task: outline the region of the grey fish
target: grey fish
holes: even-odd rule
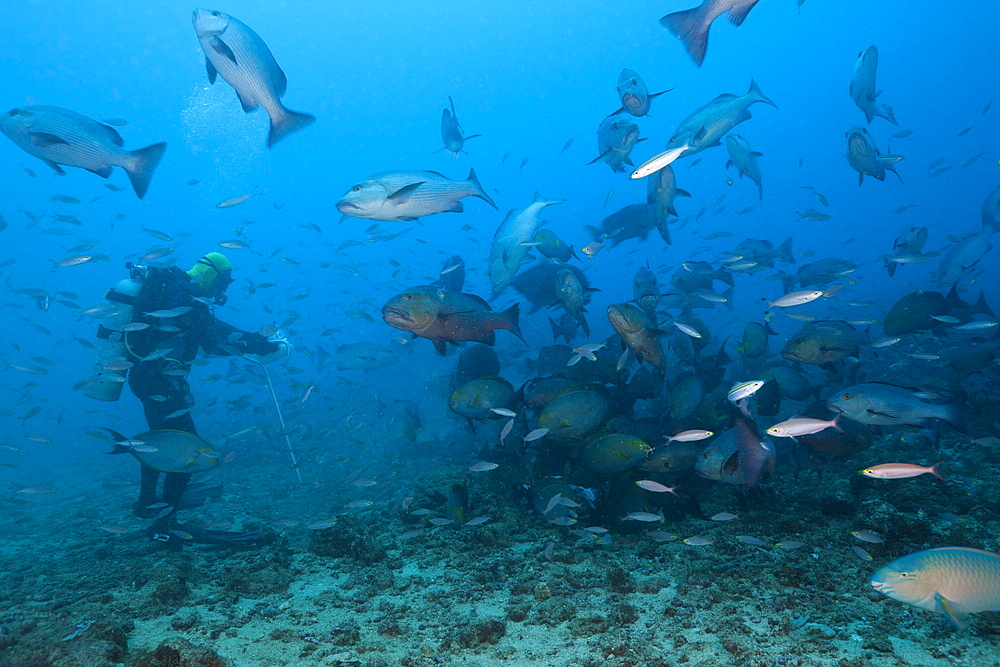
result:
[[[970,322],[974,314],[983,314],[993,318],[993,313],[985,299],[985,295],[981,293],[979,300],[974,304],[965,303],[957,294],[957,285],[953,285],[946,296],[938,292],[921,290],[905,295],[894,304],[886,316],[883,325],[883,331],[888,336],[897,336],[918,331],[938,329],[946,325],[936,317],[951,316],[961,322]]]
[[[883,383],[874,382],[854,385],[836,393],[826,402],[829,409],[861,424],[881,426],[908,425],[921,427],[927,424],[929,419],[940,419],[959,429],[963,428],[959,406],[952,404],[941,404],[929,403],[918,396],[919,390]]]
[[[646,116],[649,112],[653,98],[671,91],[672,89],[650,94],[644,81],[638,73],[628,68],[624,68],[619,76],[617,84],[617,91],[622,104],[617,110],[608,115],[612,116],[624,112],[637,117]]]
[[[639,137],[639,127],[626,116],[618,115],[606,117],[598,129],[598,147],[599,155],[587,164],[592,164],[599,161],[604,161],[611,167],[614,172],[623,172],[627,171],[624,164],[634,165],[630,157],[630,153],[635,145],[645,139]]]
[[[701,5],[690,9],[672,13],[661,18],[660,23],[683,42],[686,49],[699,68],[705,57],[709,30],[715,19],[727,12],[732,23],[739,28],[759,0],[704,0]]]
[[[568,314],[574,318],[589,336],[589,328],[583,314],[586,310],[587,293],[574,272],[569,269],[561,269],[555,278],[557,295],[560,303]]]
[[[671,241],[667,221],[669,215],[679,217],[674,204],[676,196],[691,197],[690,193],[677,187],[675,175],[671,166],[667,165],[654,176],[647,178],[647,209],[649,218],[661,235],[665,243],[669,245]]]
[[[917,226],[910,226],[899,235],[894,242],[893,251],[892,255],[886,258],[884,263],[889,276],[892,277],[900,263],[891,260],[894,258],[910,256],[919,256],[927,239],[928,231],[927,227]]]
[[[825,258],[800,266],[793,281],[802,287],[823,286],[853,271],[858,266],[851,261],[834,258]]]
[[[344,216],[383,221],[411,221],[421,217],[443,212],[461,212],[465,209],[459,200],[467,196],[474,196],[482,199],[496,209],[496,205],[486,193],[477,178],[474,169],[470,169],[469,178],[463,182],[453,181],[435,171],[394,171],[378,173],[356,184],[337,202],[336,207]]]
[[[493,294],[499,294],[511,281],[525,260],[530,248],[522,244],[531,242],[540,226],[545,222],[538,217],[547,206],[565,203],[565,200],[547,200],[536,192],[533,203],[523,209],[513,209],[509,211],[495,234],[491,247],[489,265],[489,276]]]
[[[604,240],[610,247],[612,243],[616,247],[622,242],[631,238],[637,238],[644,241],[654,226],[650,217],[647,205],[634,204],[625,207],[603,219],[599,228],[588,225],[584,227],[595,240]]]
[[[196,8],[192,17],[195,30],[206,57],[206,70],[211,85],[219,75],[234,88],[244,111],[248,113],[260,106],[267,112],[270,120],[268,148],[289,134],[307,126],[315,120],[314,116],[289,110],[279,101],[287,89],[287,79],[265,42],[251,29],[239,20],[222,12]]]
[[[460,152],[465,152],[463,149],[464,143],[470,139],[482,136],[481,134],[463,136],[463,130],[460,125],[455,112],[454,102],[449,95],[450,112],[448,108],[443,109],[441,123],[441,134],[444,145],[443,149],[452,152],[456,158]]]
[[[847,322],[836,320],[818,320],[806,324],[787,342],[781,353],[784,358],[791,361],[827,367],[834,362],[849,356],[858,356],[860,345],[869,343],[868,331],[860,332]]]
[[[761,92],[755,81],[752,79],[748,92],[742,96],[725,93],[720,95],[710,102],[691,113],[680,125],[668,143],[667,149],[678,148],[685,145],[691,147],[683,152],[682,156],[689,156],[708,148],[721,144],[721,139],[737,125],[751,118],[749,107],[755,103],[761,102],[777,107],[774,103]]]
[[[952,245],[942,256],[938,271],[937,280],[938,287],[946,287],[954,284],[973,271],[975,266],[993,247],[989,239],[989,233],[981,232]]]
[[[876,73],[878,62],[878,49],[873,45],[859,55],[853,70],[850,86],[850,94],[853,101],[865,114],[867,121],[869,125],[874,117],[881,117],[898,126],[891,107],[886,104],[876,104],[876,98],[881,94],[881,90],[876,92]]]
[[[789,237],[775,249],[771,241],[747,238],[739,243],[733,250],[733,255],[742,257],[742,261],[752,261],[763,267],[773,268],[775,260],[779,260],[785,263],[796,263],[792,249],[793,238]]]
[[[537,262],[519,272],[511,282],[512,287],[531,303],[531,313],[543,307],[550,307],[559,301],[556,276],[563,270],[568,270],[572,272],[583,288],[585,294],[589,295],[596,290],[592,288],[583,271],[572,265],[560,265],[549,262]]]
[[[760,200],[763,196],[760,168],[756,158],[762,157],[762,153],[752,150],[746,140],[741,135],[729,135],[726,142],[727,150],[730,158],[726,163],[726,167],[735,166],[738,170],[740,177],[747,176],[758,186]]]
[[[124,150],[122,137],[115,129],[73,111],[55,106],[30,106],[11,110],[0,117],[0,130],[20,148],[43,161],[60,174],[65,173],[60,165],[82,168],[108,179],[114,166],[122,167],[127,173],[137,196],[141,199],[147,192],[152,175],[159,162],[166,147],[166,143],[159,143],[134,151]]]
[[[892,161],[880,158],[881,154],[877,148],[871,135],[864,127],[854,126],[846,133],[847,141],[847,158],[849,163],[859,174],[859,187],[863,182],[864,175],[869,175],[881,181],[885,181],[885,174],[887,170],[895,174],[902,184],[901,177],[896,170]]]
[[[682,264],[671,277],[671,285],[685,292],[711,292],[713,288],[713,281],[718,280],[730,286],[735,285],[731,274],[721,269],[715,269],[709,262],[699,261],[690,261]]]

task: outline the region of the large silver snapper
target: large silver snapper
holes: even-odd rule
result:
[[[699,68],[705,58],[709,29],[716,18],[728,12],[730,20],[737,27],[741,26],[749,13],[759,0],[704,0],[699,6],[689,9],[668,14],[660,19],[660,23],[682,41],[686,49]]]
[[[878,62],[878,49],[873,45],[858,55],[852,74],[850,86],[850,94],[853,101],[865,114],[867,121],[869,125],[874,117],[881,117],[898,126],[891,107],[886,104],[877,104],[876,99],[882,92],[876,90],[876,73]]]
[[[510,210],[496,232],[491,246],[489,264],[489,276],[493,294],[498,294],[508,285],[522,265],[529,252],[532,242],[539,228],[545,221],[539,217],[543,209],[551,205],[562,204],[565,200],[547,200],[536,192],[533,203],[523,209],[514,209]]]
[[[931,419],[939,419],[947,422],[953,426],[961,427],[959,407],[953,404],[938,404],[928,402],[917,395],[920,391],[890,384],[873,382],[854,385],[835,393],[826,403],[829,409],[861,424],[880,426],[907,425],[922,427]]]
[[[217,74],[234,88],[245,112],[249,113],[259,106],[264,108],[270,118],[269,147],[292,132],[302,129],[314,121],[314,116],[289,110],[279,101],[287,89],[287,79],[265,42],[251,29],[239,20],[222,12],[197,8],[193,13],[193,24],[206,58],[206,68],[210,83],[214,84]]]
[[[114,166],[122,167],[127,173],[137,196],[142,199],[147,191],[153,173],[159,162],[166,147],[166,143],[159,143],[134,151],[124,150],[122,137],[115,129],[78,113],[61,107],[38,105],[11,110],[0,116],[0,130],[25,152],[42,160],[59,174],[65,173],[60,165],[82,168],[108,179]]]
[[[993,247],[990,241],[988,232],[981,232],[964,239],[950,247],[942,256],[937,277],[937,283],[939,287],[947,287],[954,284],[973,271],[975,266]]]
[[[727,93],[722,94],[693,112],[682,122],[668,143],[667,149],[678,148],[685,145],[690,146],[681,156],[690,156],[707,148],[721,145],[721,139],[737,125],[751,118],[749,108],[752,104],[760,102],[776,107],[774,103],[762,93],[755,81],[751,80],[750,87],[745,95],[739,96]]]
[[[496,204],[485,192],[476,175],[474,169],[470,169],[468,180],[461,182],[452,180],[435,171],[392,171],[378,173],[356,184],[337,202],[336,207],[344,216],[383,221],[411,221],[421,217],[443,212],[461,212],[465,209],[459,200],[467,196],[474,196],[482,199],[496,209]]]

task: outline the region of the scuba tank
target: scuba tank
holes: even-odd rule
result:
[[[107,324],[100,325],[97,334],[99,340],[95,362],[90,377],[90,382],[83,392],[86,396],[99,400],[108,401],[118,401],[127,377],[122,373],[105,369],[111,362],[128,358],[128,349],[121,329],[131,321],[137,297],[142,287],[142,280],[145,276],[145,268],[128,262],[126,266],[130,271],[130,277],[120,281],[106,293],[105,298],[115,303],[116,307],[111,316],[106,319]]]

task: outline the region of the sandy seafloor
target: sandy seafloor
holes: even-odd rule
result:
[[[500,470],[472,474],[465,464],[441,467],[441,459],[395,457],[369,467],[383,482],[365,491],[349,486],[357,462],[334,464],[299,487],[276,444],[247,445],[245,456],[209,475],[227,486],[224,501],[181,514],[188,523],[216,521],[233,529],[267,527],[262,545],[244,551],[195,545],[176,553],[162,551],[145,539],[145,523],[127,511],[135,496],[136,464],[129,456],[97,458],[91,471],[100,481],[62,484],[57,493],[3,501],[0,510],[0,666],[47,666],[435,665],[1000,665],[1000,613],[978,613],[963,630],[955,630],[939,616],[885,598],[869,587],[868,578],[875,568],[898,556],[934,546],[961,545],[1000,551],[1000,449],[980,446],[946,428],[940,451],[912,442],[910,459],[929,462],[942,457],[946,484],[928,476],[890,482],[857,476],[858,467],[889,459],[901,443],[888,435],[857,459],[795,477],[781,464],[761,491],[742,501],[735,487],[708,483],[698,495],[705,516],[729,510],[739,517],[723,523],[691,518],[652,527],[678,536],[707,535],[715,544],[695,548],[680,541],[657,542],[644,534],[616,535],[610,546],[593,545],[539,519]],[[428,506],[426,492],[446,492],[455,481],[468,484],[471,514],[492,519],[477,527],[430,526],[429,518],[404,514],[398,502],[405,492],[416,496],[413,507]],[[806,545],[794,550],[754,547],[735,539],[750,534],[768,543],[796,540]],[[883,534],[885,544],[860,543],[849,532],[863,528]],[[306,523],[337,516],[333,528],[310,532]],[[344,510],[347,501],[368,497],[375,501],[367,508]],[[871,552],[873,562],[863,561],[852,549],[856,544]],[[115,535],[99,526],[127,527],[130,532]]]

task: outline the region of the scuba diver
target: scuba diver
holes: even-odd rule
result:
[[[280,333],[269,338],[257,333],[246,332],[218,320],[214,314],[214,305],[223,305],[227,299],[225,291],[233,281],[231,263],[222,253],[212,252],[201,258],[186,272],[177,267],[150,267],[128,264],[130,278],[122,281],[108,292],[107,299],[122,304],[120,332],[102,326],[98,336],[108,340],[118,353],[133,364],[128,370],[128,385],[141,404],[150,430],[171,429],[198,435],[190,412],[194,399],[186,378],[199,348],[212,355],[255,355],[263,364],[290,355],[290,346]],[[252,544],[259,536],[259,531],[241,533],[207,530],[177,524],[175,515],[178,510],[196,507],[222,493],[219,485],[188,486],[192,472],[165,472],[161,495],[156,495],[161,472],[143,463],[139,497],[132,510],[137,517],[155,519],[148,533],[150,539],[166,543],[167,548],[179,549],[183,541],[217,544]],[[121,376],[116,379],[117,396],[113,388],[101,396],[102,387],[107,388],[108,382],[99,383],[91,397],[116,401],[121,390]]]

